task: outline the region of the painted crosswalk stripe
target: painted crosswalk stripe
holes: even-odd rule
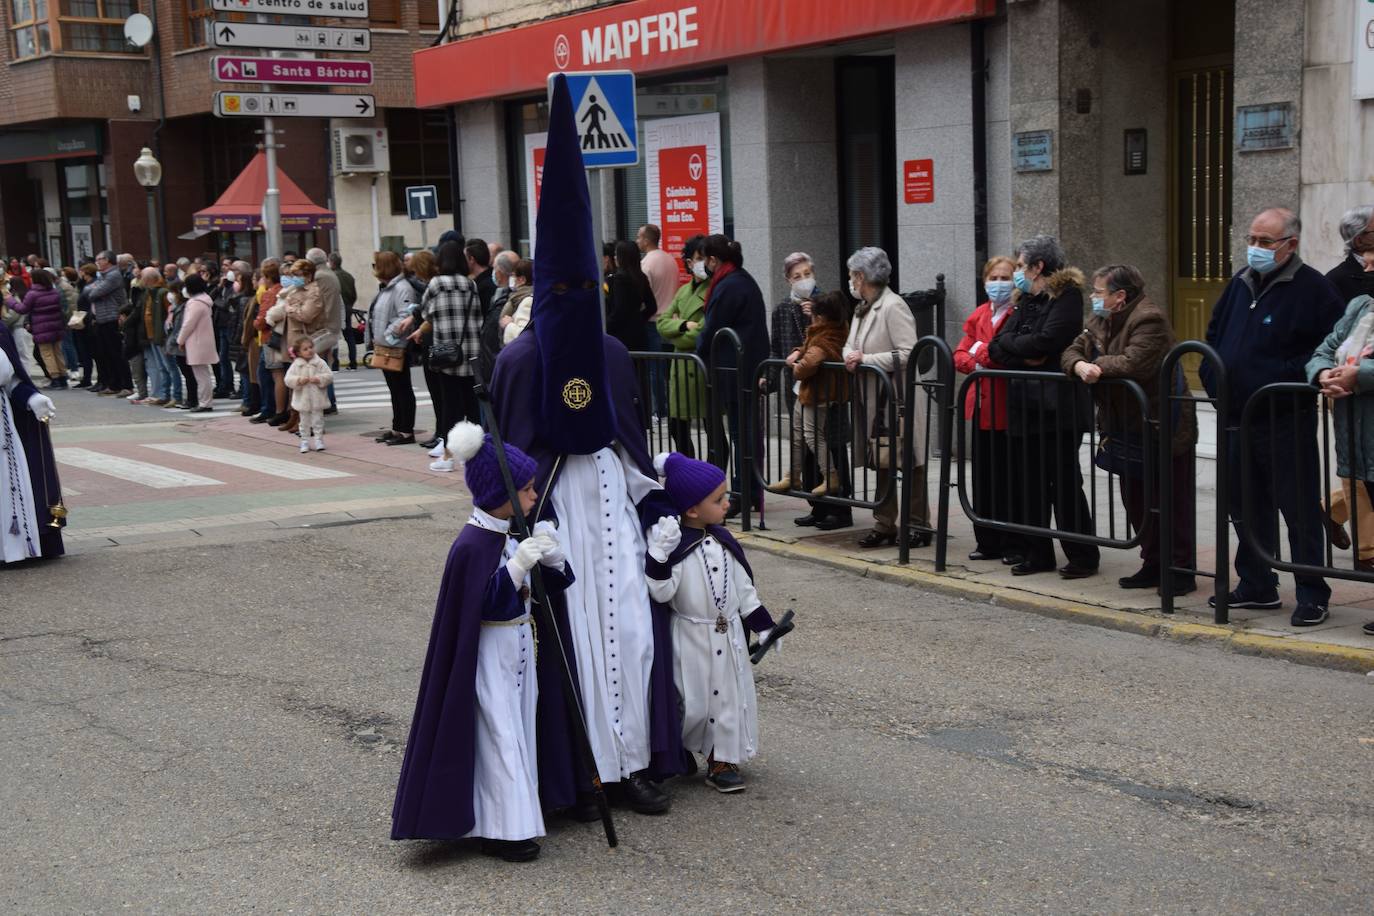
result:
[[[170,489],[183,487],[224,485],[222,481],[158,465],[75,447],[63,447],[55,449],[56,460],[60,463],[98,473],[156,489]]]
[[[276,459],[221,448],[190,443],[145,443],[143,447],[168,453],[230,466],[270,476],[297,481],[351,477],[350,473],[335,469]]]

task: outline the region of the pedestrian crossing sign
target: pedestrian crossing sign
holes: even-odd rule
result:
[[[639,162],[635,77],[630,70],[570,73],[566,73],[569,91],[575,110],[575,119],[580,135],[585,168],[631,167]],[[556,73],[549,76],[549,90],[551,99],[553,79]]]

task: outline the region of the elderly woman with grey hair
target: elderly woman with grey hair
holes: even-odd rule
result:
[[[1092,421],[1092,406],[1088,389],[1077,381],[1008,380],[1008,424],[1020,487],[1012,486],[1013,521],[1043,529],[1048,527],[1052,509],[1058,531],[1092,534],[1095,526],[1084,490],[1078,455],[1082,438]],[[1085,277],[1081,271],[1067,265],[1067,257],[1056,238],[1041,234],[1020,243],[1014,274],[1014,309],[989,345],[989,356],[1007,369],[1058,371],[1063,353],[1083,330]],[[1007,559],[1014,575],[1022,576],[1056,569],[1053,543],[1048,537],[1026,536],[1024,557]],[[1097,546],[1070,540],[1060,540],[1068,562],[1058,573],[1068,580],[1095,575],[1101,558]]]
[[[899,481],[894,466],[901,453],[900,445],[894,451],[891,437],[899,430],[882,430],[887,412],[882,402],[885,389],[874,372],[860,372],[860,366],[872,367],[890,375],[898,399],[903,396],[907,364],[918,337],[914,317],[905,300],[888,286],[893,268],[887,255],[881,248],[867,247],[857,250],[847,261],[850,295],[858,301],[843,352],[847,371],[856,375],[851,390],[857,400],[855,438],[856,454],[865,456],[870,468],[875,469],[877,492],[887,491],[881,503],[874,510],[874,529],[858,541],[859,547],[870,548],[894,544],[897,538]],[[912,470],[910,520],[913,527],[929,528],[925,459],[927,414],[925,398],[920,391],[913,404],[907,406],[905,421],[912,425],[916,465]],[[914,530],[909,533],[909,543],[920,548],[929,545],[931,538],[927,532]]]
[[[1346,257],[1325,275],[1335,285],[1345,304],[1361,295],[1374,295],[1374,206],[1364,205],[1348,210],[1340,220],[1339,229],[1344,245]]]

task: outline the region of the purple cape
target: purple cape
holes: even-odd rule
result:
[[[500,352],[491,386],[493,409],[504,441],[519,448],[537,461],[536,487],[542,495],[549,493],[557,480],[552,479],[557,454],[542,432],[539,409],[541,364],[537,334],[525,332]],[[589,789],[589,777],[572,742],[561,675],[552,658],[551,647],[538,656],[539,685],[538,730],[541,801],[548,810],[574,805],[577,793]],[[678,700],[674,684],[669,608],[652,602],[654,650],[649,697],[651,762],[648,769],[651,778],[660,779],[686,772]],[[644,476],[658,479],[647,449],[638,406],[639,383],[629,353],[619,341],[603,334],[605,362],[616,422],[616,437]],[[638,505],[641,523],[646,529],[663,516],[676,514],[663,491],[654,491]],[[556,621],[576,680],[576,665],[567,621],[566,596],[551,596]],[[545,502],[541,518],[554,518],[551,507]]]
[[[646,571],[650,578],[661,580],[671,578],[671,568],[678,564],[702,542],[707,534],[715,536],[744,569],[752,581],[754,574],[741,546],[730,531],[723,526],[709,525],[705,529],[683,528],[681,539],[666,563],[660,563],[649,556],[646,562]],[[761,606],[742,620],[751,632],[759,633],[771,628],[776,624],[765,606]]]
[[[64,551],[61,529],[49,526],[52,518],[48,507],[62,498],[54,456],[49,438],[41,431],[41,424],[27,406],[29,398],[38,392],[24,368],[11,332],[5,325],[0,324],[0,345],[12,364],[19,382],[10,394],[10,408],[26,455],[35,506],[38,528],[36,545],[42,557],[51,558],[63,555]],[[9,506],[0,503],[0,521],[8,525],[10,518]],[[0,499],[8,499],[7,494],[0,494]]]
[[[411,729],[405,750],[393,811],[392,839],[459,839],[474,827],[473,792],[474,748],[476,728],[476,700],[475,685],[478,643],[487,583],[498,566],[506,540],[503,535],[466,524],[452,545],[444,570]]]

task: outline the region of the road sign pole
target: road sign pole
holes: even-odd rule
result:
[[[594,245],[599,259],[605,241],[603,231],[604,214],[603,209],[601,171],[594,169],[590,169],[586,171],[588,177],[589,195],[591,204],[594,241]],[[600,306],[599,310],[604,333],[606,319],[605,296],[604,283],[598,283],[597,287]]]
[[[267,184],[262,209],[264,224],[266,256],[272,258],[280,258],[283,252],[283,243],[280,214],[280,191],[278,187],[274,123],[272,118],[268,117],[264,119],[264,145],[266,156]]]
[[[427,230],[427,220],[421,220],[420,225],[422,248],[429,248]]]

